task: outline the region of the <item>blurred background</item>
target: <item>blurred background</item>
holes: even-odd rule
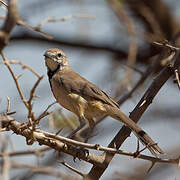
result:
[[[174,0],[120,0],[121,9],[115,1],[101,0],[97,1],[93,0],[30,0],[32,1],[18,0],[18,6],[19,14],[26,23],[35,26],[48,17],[59,18],[65,17],[65,21],[50,22],[42,26],[41,30],[53,36],[53,39],[48,39],[41,34],[21,26],[16,26],[11,35],[10,41],[4,52],[6,56],[9,60],[18,60],[29,66],[44,77],[39,86],[36,93],[37,97],[34,102],[34,110],[36,114],[40,114],[48,105],[55,101],[50,89],[45,67],[43,54],[49,48],[60,48],[67,54],[72,69],[97,85],[117,100],[118,100],[131,90],[146,70],[152,63],[160,51],[159,47],[152,45],[153,41],[169,40],[178,32],[180,25],[179,19],[180,17],[180,1]],[[143,115],[139,124],[159,145],[166,153],[161,157],[175,158],[179,157],[180,146],[179,142],[180,132],[179,130],[180,126],[179,119],[180,115],[179,106],[180,93],[178,88],[171,78],[162,88],[147,111]],[[153,180],[157,179],[162,180],[180,179],[180,171],[176,165],[160,164],[156,164],[148,175],[147,170],[151,166],[151,162],[131,158],[124,156],[116,155],[110,165],[105,172],[102,179],[144,179]],[[10,74],[5,66],[0,63],[0,112],[5,112],[7,105],[7,95],[11,100],[11,110],[17,112],[13,117],[20,122],[27,122],[27,112],[24,105],[21,101],[14,83]],[[64,126],[62,134],[66,135],[70,130],[65,120],[67,118],[78,124],[77,118],[71,113],[63,109],[57,104],[50,109],[54,113],[40,121],[40,125],[41,129],[51,132],[56,132]],[[76,174],[64,167],[59,162],[63,159],[81,171],[86,172],[90,171],[91,165],[85,162],[77,160],[74,164],[73,158],[64,154],[58,154],[52,150],[47,152],[44,156],[40,158],[40,164],[57,168],[65,174],[72,176],[71,178],[80,178]],[[89,143],[98,143],[106,147],[122,126],[119,122],[108,117],[96,126]],[[134,92],[132,96],[121,105],[121,110],[128,115],[134,108],[147,89],[159,72],[164,67],[160,66],[152,72],[140,87]],[[27,98],[29,93],[37,78],[31,72],[24,70],[18,65],[11,65],[16,75],[23,74],[19,81],[23,92]],[[57,179],[57,178],[28,171],[16,169],[11,171],[11,179],[25,180],[52,179]],[[9,146],[9,150],[17,151],[38,148],[38,143],[31,146],[27,146],[24,138],[7,132],[5,136],[12,141]],[[123,150],[135,152],[137,143],[136,137],[132,134],[125,142],[121,148]],[[34,165],[38,160],[32,155],[27,156],[13,157],[13,160]],[[129,48],[134,41],[134,55],[130,54]],[[6,10],[0,9],[0,15],[5,16]],[[127,22],[134,28],[133,32],[131,28],[129,33]],[[64,114],[65,118],[59,115],[59,110]],[[143,152],[150,155],[148,151]]]

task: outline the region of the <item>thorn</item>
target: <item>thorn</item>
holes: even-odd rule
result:
[[[10,98],[7,96],[8,105],[7,106],[6,114],[8,114],[10,110]]]
[[[7,112],[6,115],[11,115],[16,113],[16,111],[12,111],[14,112]]]
[[[135,152],[133,157],[136,158],[138,157],[141,151],[139,150],[140,148],[139,139],[137,139],[137,147],[136,152]]]
[[[139,139],[137,139],[137,151],[139,151],[140,147]]]
[[[40,98],[40,96],[36,95],[35,96],[34,94],[33,99],[38,98]]]
[[[114,141],[113,147],[116,149],[118,149],[116,143]]]
[[[78,174],[83,177],[86,175],[84,174],[78,170],[72,167],[68,164],[65,162],[64,161],[60,162],[60,163],[72,171]]]
[[[174,70],[174,71],[177,84],[179,89],[180,89],[180,83],[179,74],[177,69]]]
[[[19,80],[20,76],[21,78],[23,74],[19,74],[21,75],[15,76],[16,80]]]
[[[152,163],[150,167],[147,172],[147,175],[149,173],[155,164],[155,162],[153,160]]]
[[[144,100],[139,107],[139,108],[143,106],[146,102],[146,100]]]
[[[55,135],[57,136],[63,129],[64,128],[62,128],[58,130]]]

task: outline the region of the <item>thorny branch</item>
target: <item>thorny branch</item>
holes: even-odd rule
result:
[[[4,54],[1,50],[1,55],[3,59],[4,63],[7,67],[12,76],[14,81],[19,94],[19,96],[20,96],[22,101],[26,107],[27,108],[28,108],[28,104],[20,88],[18,81],[18,77],[16,76],[15,75],[11,68],[9,63],[4,55]]]
[[[41,32],[41,27],[50,22],[57,22],[62,21],[60,22],[68,20],[72,18],[95,18],[94,16],[90,16],[85,14],[75,14],[73,15],[67,16],[60,18],[55,18],[49,17],[44,20],[39,24],[36,26],[32,26],[28,24],[27,24],[23,21],[22,20],[18,20],[18,23],[16,24],[23,26],[27,28],[35,31],[40,33],[45,37],[49,39],[52,39],[53,37],[53,36],[42,31]]]
[[[8,154],[7,153],[7,140],[6,142],[4,134],[0,134],[0,140],[2,145],[1,149],[2,157],[2,164],[1,162],[2,170],[2,174],[1,172],[2,176],[1,174],[0,178],[1,176],[3,180],[8,180],[9,178],[10,163],[10,159]],[[8,112],[8,109],[7,110]]]
[[[46,145],[58,151],[66,153],[72,155],[77,158],[82,159],[97,166],[101,167],[103,166],[104,158],[100,155],[96,155],[84,149],[84,148],[89,149],[106,152],[113,154],[117,154],[124,155],[132,157],[135,157],[133,153],[128,152],[120,150],[119,150],[115,148],[104,147],[98,144],[90,144],[81,142],[67,138],[66,138],[62,136],[52,134],[41,130],[21,129],[21,124],[14,119],[10,116],[4,115],[0,115],[0,119],[2,128],[6,128],[7,131],[12,131],[18,135],[23,135],[26,139],[28,145],[29,141],[31,145],[35,141],[39,142],[40,145]],[[157,162],[166,163],[177,164],[179,163],[179,159],[164,159],[138,154],[137,158],[150,161]],[[32,151],[12,152],[8,153],[8,156],[17,156],[27,154],[32,154],[35,152],[40,153],[44,151],[48,150],[48,148],[46,149],[43,148],[38,150]],[[77,148],[79,147],[83,148],[81,149]]]
[[[12,76],[17,88],[19,95],[21,98],[21,99],[28,111],[28,115],[29,125],[33,125],[33,128],[35,128],[37,120],[35,116],[33,110],[32,112],[33,105],[32,107],[32,102],[35,96],[35,91],[37,88],[39,84],[43,77],[44,76],[41,76],[37,73],[31,68],[29,66],[25,65],[21,62],[17,61],[11,61],[7,60],[3,52],[1,50],[1,55],[3,59],[3,65],[4,63],[7,67]],[[38,77],[38,79],[32,88],[30,92],[30,96],[28,100],[27,101],[23,94],[23,93],[18,82],[18,76],[16,76],[11,68],[10,63],[13,64],[18,64],[22,66],[24,68],[28,69]],[[38,118],[38,122],[39,124],[39,120]]]
[[[143,114],[152,102],[152,101],[166,81],[174,74],[174,71],[180,67],[180,59],[179,50],[174,53],[175,52],[170,50],[170,52],[166,49],[160,54],[159,58],[161,58],[165,56],[171,57],[171,61],[170,62],[159,74],[154,80],[137,105],[132,112],[131,112],[129,117],[137,123]],[[95,177],[95,179],[99,179],[102,175],[108,166],[114,156],[114,154],[108,153],[104,153],[106,165],[102,167],[93,166],[89,173],[89,179],[91,179]],[[113,147],[115,143],[118,150],[122,144],[126,139],[130,135],[131,131],[128,127],[124,126],[123,126],[115,137],[111,142],[108,147]],[[153,165],[155,164],[153,161]],[[173,56],[171,55],[174,54]]]
[[[118,149],[131,132],[129,128],[123,127],[107,148],[98,144],[92,144],[84,143],[49,133],[40,130],[36,130],[36,124],[38,124],[41,119],[49,114],[48,110],[54,103],[48,106],[46,110],[37,117],[34,115],[32,102],[35,96],[35,91],[43,77],[36,73],[33,69],[19,61],[11,60],[7,60],[2,50],[8,43],[10,34],[15,25],[21,25],[38,32],[48,38],[53,37],[41,31],[41,27],[50,22],[64,21],[73,18],[95,18],[87,15],[78,15],[78,14],[61,18],[53,18],[49,17],[36,26],[29,25],[22,21],[17,10],[17,0],[9,0],[8,5],[1,0],[0,3],[4,4],[8,9],[8,13],[4,24],[0,32],[0,49],[3,60],[0,64],[3,64],[7,67],[13,78],[20,97],[25,106],[28,110],[28,116],[29,124],[22,125],[10,116],[10,101],[8,98],[8,105],[7,110],[4,114],[0,114],[1,128],[2,130],[11,131],[26,138],[27,144],[32,145],[36,140],[41,145],[46,145],[47,147],[29,151],[19,151],[7,152],[6,149],[2,149],[0,155],[3,159],[3,179],[8,179],[8,175],[10,168],[26,168],[36,172],[51,174],[57,177],[62,177],[62,174],[56,171],[52,168],[42,166],[42,167],[31,166],[18,163],[11,161],[9,157],[13,156],[33,154],[39,156],[41,153],[50,149],[54,149],[59,152],[67,153],[76,158],[82,159],[94,165],[93,168],[88,174],[84,174],[64,162],[62,164],[83,177],[85,179],[98,179],[106,169],[111,160],[115,154],[119,154],[151,161],[152,165],[150,169],[158,162],[162,163],[179,164],[179,159],[165,159],[143,155],[139,152],[136,156],[137,152],[133,153],[124,151]],[[141,78],[132,90],[118,102],[119,104],[123,103],[126,99],[130,97],[135,90],[144,82],[149,75],[153,72],[154,68],[158,68],[163,62],[165,67],[166,66],[156,78],[151,85],[130,115],[133,120],[137,122],[148,107],[160,89],[170,76],[175,75],[178,86],[180,87],[179,73],[178,71],[180,64],[179,52],[179,48],[167,42],[163,43],[155,42],[156,45],[168,48],[169,55],[165,58],[161,56],[167,56],[163,52],[157,61],[144,73]],[[10,64],[16,64],[20,65],[24,68],[30,70],[38,78],[31,90],[28,101],[24,96],[19,85],[18,80],[19,76],[16,76],[12,70]],[[124,11],[121,6],[117,9],[117,4],[113,7],[116,10],[126,26],[130,37],[133,39],[136,33],[132,23],[124,13]],[[136,59],[136,45],[135,41],[131,39],[130,47],[128,55],[129,64],[133,67]],[[86,150],[85,148],[105,152],[101,155],[97,155]],[[150,19],[152,24],[157,25],[154,19]],[[117,2],[113,0],[109,2],[115,3]],[[30,127],[32,124],[32,130]],[[83,149],[79,149],[80,146]]]
[[[53,22],[64,21],[68,20],[72,18],[94,18],[96,17],[85,14],[76,14],[59,18],[55,18],[49,17],[44,20],[39,24],[37,26],[33,26],[26,23],[25,23],[19,15],[17,8],[17,0],[8,0],[8,6],[5,2],[1,1],[0,2],[4,4],[8,9],[8,13],[4,24],[1,30],[0,31],[0,50],[4,50],[3,49],[7,44],[8,43],[10,34],[12,30],[16,25],[20,25],[32,30],[38,32],[45,37],[49,39],[50,39],[54,38],[50,35],[42,31],[41,32],[41,27],[49,22]],[[5,17],[1,18],[4,19],[4,18]]]
[[[31,72],[36,76],[38,77],[36,78],[38,78],[42,77],[35,71],[30,67],[24,64],[20,61],[14,60],[7,60],[6,58],[6,62],[10,64],[20,65],[22,68],[23,69],[27,69]],[[0,64],[6,64],[4,62],[0,62]]]
[[[132,67],[135,65],[137,52],[136,32],[136,30],[134,24],[133,24],[131,19],[128,16],[123,8],[121,3],[119,1],[115,0],[109,0],[109,2],[114,10],[118,15],[118,16],[125,26],[129,34],[130,41],[129,44],[129,50],[127,60],[127,64]],[[130,84],[127,83],[130,83],[132,78],[133,73],[133,69],[128,69],[123,80],[121,84],[120,90]]]

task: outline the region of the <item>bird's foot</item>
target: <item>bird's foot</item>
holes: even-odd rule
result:
[[[68,138],[71,138],[79,131],[85,126],[85,123],[81,123],[83,124],[79,124],[81,125],[78,127],[69,134],[71,135],[68,135]]]
[[[78,158],[80,161],[81,157],[85,157],[88,158],[89,156],[89,150],[79,147],[77,153],[76,152],[76,157],[73,158],[73,161],[76,162],[76,158]]]

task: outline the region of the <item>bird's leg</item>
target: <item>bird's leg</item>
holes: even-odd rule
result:
[[[73,137],[77,132],[85,126],[85,118],[83,117],[79,117],[79,121],[80,123],[79,128],[78,126],[75,130],[74,129],[68,137],[69,138]]]
[[[89,135],[91,135],[93,130],[95,126],[95,122],[94,122],[93,118],[87,118],[87,119],[89,123],[89,131],[88,129],[87,137],[85,139],[86,144],[91,136]]]
[[[91,132],[93,130],[95,125],[95,120],[94,122],[93,118],[88,118],[87,121],[88,119],[90,130],[91,128]]]

